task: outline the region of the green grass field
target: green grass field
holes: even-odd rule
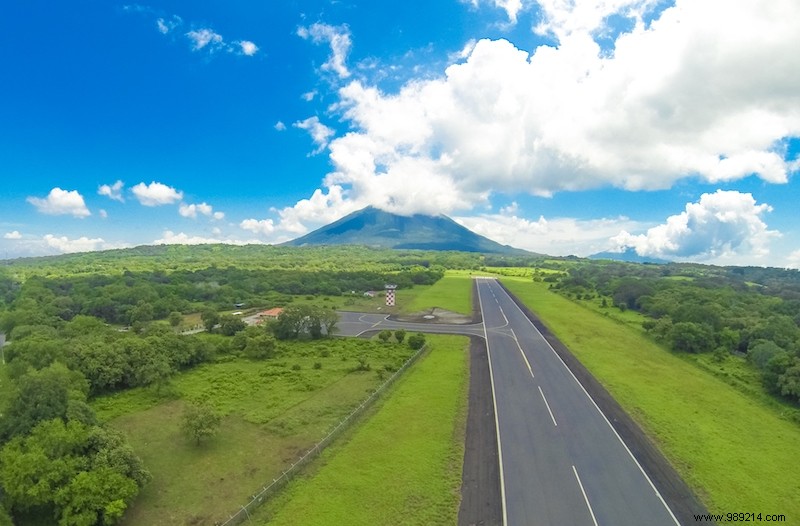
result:
[[[448,271],[443,278],[432,285],[415,287],[406,291],[398,291],[398,308],[407,313],[420,312],[435,307],[467,315],[471,314],[472,310],[471,298],[472,284],[472,278],[468,272]]]
[[[783,417],[774,406],[745,395],[712,372],[666,350],[647,338],[641,331],[606,317],[549,291],[546,284],[515,278],[502,278],[503,283],[535,312],[654,439],[685,479],[714,513],[746,511],[786,515],[789,524],[800,524],[800,473],[797,455],[800,438],[800,426]]]
[[[308,449],[380,384],[387,368],[396,370],[412,353],[408,346],[351,339],[335,339],[312,342],[283,342],[276,358],[262,361],[235,360],[200,366],[177,376],[161,395],[149,389],[135,389],[95,400],[93,406],[102,420],[123,431],[154,477],[126,514],[122,525],[159,524],[210,524],[225,519],[266,482],[271,480]],[[217,436],[197,447],[180,433],[180,419],[186,403],[201,400],[209,402],[224,416],[222,427]],[[353,371],[360,356],[366,356],[372,371]]]
[[[465,337],[428,335],[432,350],[411,368],[364,421],[342,442],[323,453],[318,468],[294,481],[274,500],[261,508],[254,523],[276,525],[301,525],[306,526],[339,524],[373,526],[456,524],[460,498],[468,383],[468,341]]]

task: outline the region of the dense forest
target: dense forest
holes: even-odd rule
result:
[[[574,262],[563,274],[540,275],[536,279],[551,281],[553,289],[574,298],[601,302],[602,307],[638,311],[647,317],[643,326],[652,336],[676,352],[695,353],[711,353],[720,361],[733,354],[743,357],[761,372],[764,386],[772,394],[795,403],[800,402],[800,271],[752,267],[714,267],[684,264],[649,265],[608,262]]]

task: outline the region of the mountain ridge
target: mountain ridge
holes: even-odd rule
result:
[[[420,214],[405,216],[383,211],[372,206],[368,206],[298,238],[282,244],[284,246],[332,245],[363,245],[376,247],[400,249],[443,250],[515,255],[529,255],[529,252],[499,243],[476,233],[459,224],[452,219],[442,214],[436,216]]]

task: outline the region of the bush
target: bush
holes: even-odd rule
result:
[[[301,368],[300,364],[296,364],[292,365],[292,371],[297,371],[301,370]]]
[[[425,344],[425,338],[423,334],[419,333],[413,335],[408,338],[408,344],[410,348],[414,350],[418,350],[422,348]]]
[[[315,362],[313,366],[314,369],[318,370],[322,368],[322,366],[321,362]]]

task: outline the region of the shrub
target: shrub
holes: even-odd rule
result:
[[[413,335],[408,338],[408,343],[409,347],[415,350],[419,350],[421,348],[425,345],[425,338],[423,334],[419,333]]]

